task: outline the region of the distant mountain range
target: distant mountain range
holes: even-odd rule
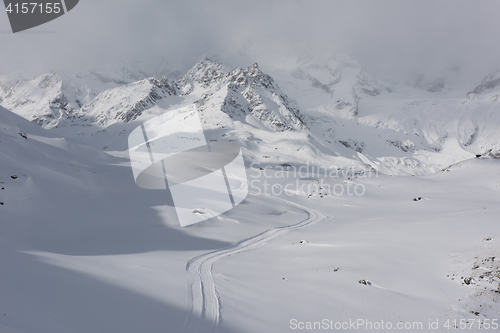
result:
[[[163,112],[190,105],[197,107],[208,141],[233,141],[243,147],[248,161],[271,164],[312,163],[323,165],[345,164],[346,159],[357,165],[369,166],[389,174],[423,174],[436,171],[456,162],[479,155],[497,157],[500,153],[500,84],[500,70],[487,76],[479,86],[472,85],[466,93],[447,86],[447,81],[426,82],[422,78],[414,80],[411,85],[398,85],[381,81],[373,77],[357,62],[345,56],[333,56],[328,58],[304,57],[293,63],[270,69],[268,76],[256,63],[246,68],[230,68],[208,57],[203,58],[183,75],[176,69],[161,68],[159,78],[136,65],[115,65],[69,74],[57,69],[34,77],[14,73],[0,78],[0,105],[9,110],[61,136],[74,138],[101,149],[126,151],[126,137],[130,131],[141,123]]]

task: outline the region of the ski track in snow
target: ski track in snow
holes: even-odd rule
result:
[[[258,248],[279,237],[293,230],[304,228],[317,222],[331,217],[325,215],[317,211],[289,201],[284,199],[273,197],[268,197],[281,202],[296,207],[305,211],[309,215],[306,219],[296,224],[270,229],[257,235],[239,242],[233,246],[203,254],[188,261],[186,268],[188,275],[188,288],[190,311],[183,328],[183,332],[188,333],[208,333],[216,332],[218,326],[221,321],[220,304],[219,296],[216,289],[212,271],[213,264],[218,260],[222,258]]]

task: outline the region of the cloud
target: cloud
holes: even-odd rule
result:
[[[459,68],[473,76],[482,76],[500,67],[500,44],[497,37],[500,25],[497,15],[500,11],[500,2],[484,0],[480,2],[454,0],[432,1],[320,1],[316,0],[300,1],[218,1],[108,0],[81,0],[76,8],[61,18],[24,33],[10,34],[6,13],[0,24],[0,71],[7,72],[24,66],[53,67],[68,66],[81,68],[108,62],[139,60],[146,62],[161,58],[190,66],[203,54],[216,53],[226,58],[272,63],[283,60],[307,49],[320,53],[343,52],[358,60],[376,75],[399,79],[420,73],[431,75],[447,71],[450,67]]]

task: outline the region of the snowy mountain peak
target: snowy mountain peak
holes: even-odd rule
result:
[[[68,82],[64,82],[60,75],[54,72],[50,72],[26,81],[17,81],[13,83],[6,82],[0,83],[1,87],[0,92],[0,104],[9,110],[13,110],[18,114],[46,128],[51,128],[57,125],[58,121],[80,107],[79,100],[85,100],[88,95],[87,91],[75,87]]]
[[[219,82],[223,77],[225,73],[224,66],[220,63],[207,57],[204,57],[197,62],[178,82],[179,91],[180,91],[182,95],[187,95],[193,92],[198,85],[202,88],[206,88],[210,85],[214,83]]]
[[[271,76],[262,72],[256,62],[248,68],[237,68],[226,74],[220,83],[212,86],[204,93],[199,103],[199,110],[206,123],[212,123],[212,127],[220,123],[220,116],[213,114],[221,111],[230,118],[237,119],[241,121],[255,123],[249,118],[252,118],[269,130],[277,132],[301,130],[306,128],[305,121],[295,102],[282,92]]]
[[[482,80],[481,84],[474,88],[474,89],[470,92],[474,94],[479,94],[495,88],[500,86],[500,69],[499,69],[487,76]]]
[[[176,86],[163,77],[159,80],[153,77],[101,92],[90,104],[84,106],[78,113],[80,117],[84,117],[101,125],[108,125],[116,121],[131,122],[141,115],[143,111],[155,105],[157,101],[163,98],[177,94]]]
[[[251,86],[256,85],[267,89],[271,89],[275,90],[279,89],[271,76],[263,73],[256,62],[252,66],[244,69],[240,68],[237,68],[227,74],[227,78],[228,78],[230,82],[235,83],[241,86]]]

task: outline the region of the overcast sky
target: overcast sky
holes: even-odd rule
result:
[[[389,78],[404,79],[418,73],[441,73],[452,67],[459,68],[473,76],[482,76],[500,67],[500,1],[421,0],[417,1],[270,1],[230,1],[100,0],[81,0],[77,7],[60,18],[24,33],[11,34],[6,13],[0,13],[0,72],[5,73],[27,65],[49,67],[68,66],[82,68],[107,62],[139,60],[146,62],[164,58],[174,63],[193,65],[200,56],[207,53],[217,53],[223,57],[236,59],[245,53],[252,62],[268,64],[293,56],[307,48],[319,53],[342,52],[356,59],[375,75]]]

